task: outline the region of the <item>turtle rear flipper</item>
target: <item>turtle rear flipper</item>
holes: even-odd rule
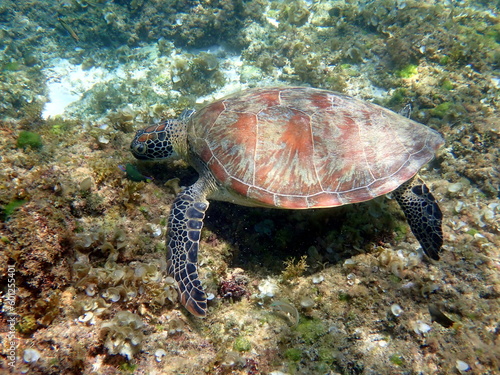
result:
[[[167,242],[168,251],[167,262],[167,269],[169,274],[173,276],[177,283],[181,302],[192,314],[199,317],[203,317],[206,315],[207,303],[206,295],[202,288],[197,271],[197,259],[199,246],[199,242],[204,216],[209,204],[200,188],[204,185],[200,179],[198,182],[179,193],[174,202],[171,211],[169,219],[169,226]]]
[[[393,193],[406,216],[409,225],[413,233],[419,242],[427,256],[435,260],[439,260],[439,252],[443,243],[442,224],[442,213],[433,195],[423,181],[417,176],[398,187]]]

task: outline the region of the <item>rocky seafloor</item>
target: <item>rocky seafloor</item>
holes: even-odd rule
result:
[[[499,148],[500,24],[499,1],[273,1],[269,0],[133,1],[77,0],[57,1],[0,1],[0,250],[1,269],[0,368],[2,373],[67,374],[500,374],[500,259]],[[447,143],[421,172],[443,209],[445,245],[439,263],[425,259],[394,200],[382,197],[366,203],[338,208],[297,212],[246,208],[218,202],[211,203],[203,230],[199,260],[200,277],[211,298],[206,319],[193,318],[179,305],[173,280],[165,274],[165,232],[170,206],[180,187],[192,183],[197,175],[183,163],[136,162],[128,148],[136,129],[243,88],[273,85],[305,85],[338,91],[375,102],[396,111],[411,103],[413,119],[440,131]]]

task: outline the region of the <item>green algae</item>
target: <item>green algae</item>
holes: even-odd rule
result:
[[[65,130],[64,125],[62,124],[54,124],[49,131],[55,135],[63,135]]]
[[[472,229],[469,229],[466,233],[472,236],[473,236],[479,233],[479,231],[475,229],[471,228]]]
[[[22,66],[19,62],[10,62],[3,65],[2,68],[3,71],[9,71],[14,72],[20,70]]]
[[[445,78],[441,83],[441,88],[447,91],[449,91],[454,89],[454,85],[450,80]]]
[[[21,317],[17,322],[15,326],[16,330],[20,333],[25,334],[29,334],[35,331],[38,326],[35,315],[31,314],[29,314]]]
[[[66,134],[70,129],[76,125],[76,121],[72,120],[63,119],[61,116],[55,116],[55,118],[51,118],[46,121],[47,128],[48,128],[50,133],[57,136],[62,136]]]
[[[120,370],[124,372],[132,374],[136,371],[138,365],[127,362],[123,362],[125,363],[120,364]]]
[[[28,147],[35,149],[40,149],[43,145],[41,136],[37,133],[29,131],[21,131],[17,139],[16,144],[18,148],[22,148],[24,149]]]
[[[414,76],[418,73],[417,66],[413,64],[409,64],[407,65],[401,69],[396,71],[396,76],[400,78],[410,78]]]
[[[445,55],[440,58],[439,63],[441,65],[447,65],[450,61],[450,60],[449,56]]]
[[[12,215],[14,211],[26,203],[27,203],[27,200],[21,199],[14,199],[5,206],[2,208],[2,212],[1,217],[4,220],[8,220],[11,215]]]
[[[452,103],[448,102],[443,102],[434,108],[430,110],[430,114],[435,117],[441,118],[441,119],[445,117],[450,111],[452,107]]]
[[[403,357],[397,354],[394,354],[389,357],[390,362],[398,366],[403,366],[404,364]]]
[[[297,369],[303,365],[303,359],[308,357],[312,349],[316,357],[314,363],[310,364],[315,371],[314,373],[326,373],[335,368],[334,362],[336,362],[336,346],[339,345],[341,338],[337,335],[334,336],[328,335],[328,330],[326,324],[321,319],[308,317],[306,318],[301,318],[300,322],[294,330],[297,335],[295,344],[284,351],[284,357],[289,361],[288,366],[289,370]]]
[[[302,350],[301,350],[297,348],[288,348],[284,353],[285,358],[286,358],[291,361],[296,362],[300,361],[302,357]]]
[[[298,324],[295,328],[295,330],[302,340],[303,340],[308,344],[313,344],[325,334],[326,334],[327,330],[324,324],[320,319],[314,318],[305,318],[301,317]]]
[[[250,351],[251,347],[252,346],[250,341],[246,338],[241,336],[236,338],[233,344],[233,349],[236,351],[241,352],[245,352]]]
[[[407,89],[403,88],[399,88],[395,90],[394,90],[388,102],[388,105],[392,107],[403,104],[407,99],[408,97],[407,93]]]
[[[402,280],[401,278],[395,275],[391,274],[388,277],[391,282],[395,284],[399,284]]]
[[[339,292],[338,296],[338,300],[342,302],[347,302],[347,303],[351,301],[353,297],[348,294],[349,293]]]

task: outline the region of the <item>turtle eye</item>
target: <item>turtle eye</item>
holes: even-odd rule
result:
[[[141,155],[145,153],[146,149],[145,145],[140,143],[133,146],[133,150],[136,154],[140,154]]]

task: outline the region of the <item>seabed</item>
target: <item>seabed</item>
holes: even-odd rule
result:
[[[66,1],[0,1],[0,307],[0,372],[14,374],[427,374],[500,374],[500,190],[499,155],[500,22],[498,1],[281,1],[273,0],[142,1],[70,0]],[[197,175],[184,163],[151,163],[135,161],[128,148],[136,130],[163,119],[176,117],[186,108],[198,108],[214,99],[245,88],[274,85],[304,85],[343,92],[398,111],[411,103],[411,118],[441,132],[447,143],[421,172],[443,210],[444,246],[440,262],[426,260],[394,200],[382,197],[366,203],[332,209],[296,212],[246,208],[212,201],[203,230],[199,258],[200,277],[211,299],[206,319],[193,318],[179,305],[173,280],[165,272],[165,230],[170,207],[178,189],[195,181]]]

